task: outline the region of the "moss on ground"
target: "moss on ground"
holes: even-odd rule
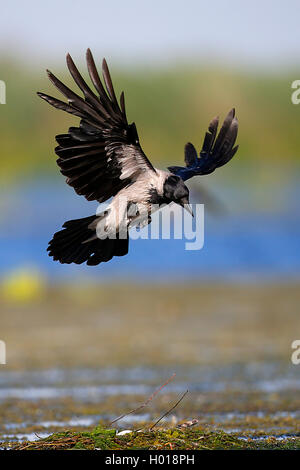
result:
[[[241,440],[234,434],[230,435],[222,431],[212,432],[203,431],[202,429],[163,429],[152,431],[147,430],[139,431],[135,431],[122,435],[118,435],[115,429],[105,429],[100,426],[98,426],[89,431],[68,431],[55,433],[46,438],[31,442],[27,441],[10,446],[10,449],[19,450],[136,450],[140,449],[151,450],[214,450],[277,449],[300,449],[300,438],[287,439],[279,441],[273,437],[258,441],[254,439]],[[1,447],[6,447],[4,442]]]

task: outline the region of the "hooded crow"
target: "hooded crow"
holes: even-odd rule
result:
[[[177,203],[192,213],[189,204],[189,191],[184,181],[196,175],[206,175],[228,162],[236,152],[238,147],[234,147],[237,135],[238,125],[234,109],[229,112],[217,137],[218,118],[213,119],[209,125],[199,157],[194,146],[189,142],[185,148],[185,167],[173,166],[166,171],[155,168],[151,163],[141,148],[135,123],[128,124],[125,108],[124,92],[122,92],[118,103],[106,61],[102,62],[103,83],[99,77],[91,51],[88,48],[86,56],[88,72],[95,91],[90,88],[82,77],[69,54],[67,56],[67,66],[83,97],[76,94],[49,71],[47,71],[50,81],[66,97],[67,103],[46,94],[38,92],[39,96],[55,107],[80,118],[80,127],[70,127],[67,133],[56,136],[57,146],[54,150],[58,157],[57,163],[68,184],[73,187],[77,194],[82,195],[89,201],[95,200],[100,203],[112,199],[106,210],[99,214],[88,217],[65,222],[63,229],[57,232],[49,243],[48,250],[50,256],[62,263],[71,263],[93,265],[108,261],[115,256],[125,256],[128,252],[128,231],[133,224],[148,224],[151,220],[150,215],[152,204],[159,205]]]

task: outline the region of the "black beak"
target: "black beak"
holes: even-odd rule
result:
[[[191,207],[189,203],[189,199],[187,198],[182,198],[179,203],[179,205],[180,205],[185,209],[194,217],[194,215]]]

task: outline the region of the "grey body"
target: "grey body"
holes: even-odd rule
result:
[[[171,173],[167,171],[161,170],[155,168],[155,172],[151,171],[143,172],[139,173],[137,178],[133,183],[119,191],[106,208],[107,215],[100,214],[88,228],[96,230],[96,236],[100,237],[100,233],[104,236],[113,236],[121,230],[126,230],[130,227],[137,225],[144,226],[151,221],[149,214],[153,211],[154,205],[151,198],[151,194],[153,190],[163,199],[163,190],[165,181]]]
[[[187,144],[185,151],[185,159],[186,167],[169,167],[170,172],[154,168],[140,146],[138,134],[135,124],[128,124],[123,91],[118,102],[107,65],[104,58],[102,66],[104,86],[99,76],[91,51],[88,48],[86,57],[88,71],[95,91],[84,80],[69,54],[67,56],[67,66],[75,82],[82,92],[83,97],[76,94],[49,71],[47,71],[50,80],[59,91],[67,98],[65,102],[44,93],[37,93],[40,97],[55,107],[80,118],[80,126],[70,127],[67,133],[56,136],[58,146],[54,149],[58,156],[57,163],[68,184],[73,187],[77,194],[82,195],[89,201],[93,200],[102,203],[112,198],[104,213],[65,222],[61,231],[55,233],[48,247],[49,255],[62,263],[72,263],[94,265],[108,261],[114,256],[124,256],[128,251],[128,230],[134,224],[148,224],[151,220],[148,214],[153,211],[153,204],[157,206],[174,202],[190,210],[189,205],[189,191],[184,181],[197,174],[207,174],[230,160],[238,148],[233,148],[236,138],[238,125],[233,110],[229,112],[217,137],[218,117],[211,121],[199,158],[193,144]]]

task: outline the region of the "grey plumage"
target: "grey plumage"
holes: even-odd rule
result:
[[[197,174],[208,174],[231,159],[238,147],[233,148],[237,133],[237,121],[232,110],[226,118],[216,139],[218,120],[214,119],[210,124],[199,159],[192,143],[185,146],[185,159],[186,167],[168,167],[171,172],[155,169],[141,148],[135,123],[128,124],[126,113],[124,93],[122,92],[118,103],[106,60],[102,64],[103,84],[98,73],[91,51],[88,48],[86,56],[88,72],[96,93],[89,86],[81,75],[69,54],[66,59],[68,68],[74,81],[84,96],[82,98],[65,85],[52,72],[47,71],[49,79],[68,101],[65,102],[44,93],[37,93],[40,97],[56,108],[81,118],[79,127],[70,127],[67,133],[56,136],[57,146],[54,150],[58,157],[57,163],[68,184],[73,187],[77,194],[82,195],[88,200],[103,202],[113,197],[105,213],[81,219],[69,221],[64,224],[63,229],[55,234],[48,247],[49,255],[62,263],[84,263],[95,265],[109,260],[114,256],[124,256],[128,251],[128,231],[131,224],[140,218],[140,212],[145,208],[150,213],[152,203],[165,204],[174,202],[183,206],[188,204],[189,192],[183,181]],[[136,207],[137,212],[134,217],[129,215],[128,208]],[[125,241],[120,231],[125,227]],[[99,236],[100,229],[104,234],[104,238]],[[145,223],[150,222],[149,216]]]

